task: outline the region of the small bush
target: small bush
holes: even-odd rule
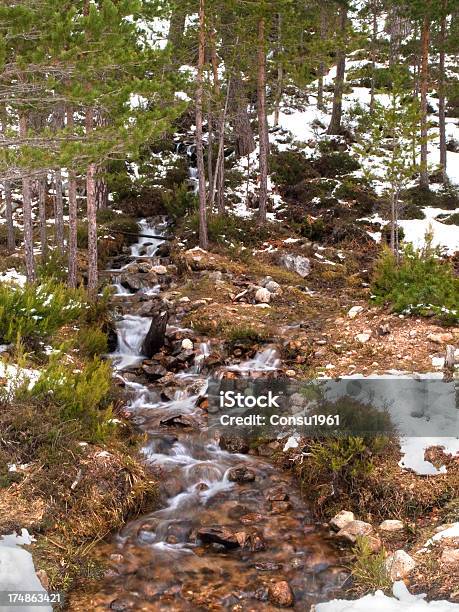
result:
[[[107,334],[96,325],[91,325],[93,326],[82,327],[77,334],[77,346],[86,356],[93,357],[102,355],[108,352],[108,343]]]
[[[50,282],[38,286],[28,285],[21,287],[4,284],[0,285],[0,337],[3,342],[9,343],[15,342],[20,336],[25,343],[52,335],[62,326],[75,320],[79,317],[85,306],[85,296],[82,290],[72,290],[61,284]]]
[[[314,162],[314,166],[321,176],[333,178],[337,176],[348,174],[360,168],[359,162],[346,152],[334,152],[323,156]]]
[[[23,400],[29,397],[43,402],[50,401],[60,408],[60,417],[62,421],[75,420],[84,428],[90,441],[95,442],[103,441],[112,429],[109,420],[111,414],[110,401],[110,393],[112,382],[111,364],[95,359],[85,365],[84,370],[75,372],[71,371],[68,366],[59,362],[59,357],[54,357],[46,370],[44,370],[35,385],[30,389],[21,388],[18,392],[18,398]]]
[[[355,560],[350,569],[353,580],[353,589],[362,595],[371,591],[380,590],[386,591],[390,590],[392,583],[385,566],[386,552],[383,547],[379,552],[373,552],[367,539],[365,537],[357,539],[356,545],[353,550],[355,556]]]
[[[446,323],[456,323],[459,319],[459,279],[454,276],[453,270],[450,264],[441,260],[439,256],[439,250],[431,247],[431,238],[427,237],[426,246],[420,250],[416,250],[410,245],[406,245],[401,262],[398,266],[394,256],[388,249],[384,251],[376,265],[373,277],[372,290],[375,302],[380,305],[390,304],[393,311],[397,312],[427,316],[437,314]]]
[[[319,218],[315,219],[305,219],[302,224],[300,229],[301,235],[308,239],[312,241],[321,241],[324,237],[326,232],[326,228],[323,219]]]
[[[228,331],[227,337],[230,344],[245,343],[253,343],[262,342],[266,339],[266,335],[261,332],[261,331],[251,327],[243,326],[235,326]]]
[[[189,190],[186,183],[182,183],[171,190],[163,193],[163,205],[169,217],[175,220],[179,220],[196,210],[198,206],[198,200],[196,194]]]
[[[305,155],[299,151],[283,151],[272,154],[270,162],[271,164],[271,170],[274,181],[280,186],[284,187],[296,185],[305,179],[317,177],[317,173],[313,168],[311,161],[307,159]]]
[[[51,251],[48,255],[45,261],[40,264],[37,269],[38,278],[43,281],[50,280],[57,282],[65,282],[67,275],[67,262],[66,258],[58,253],[58,251]]]
[[[260,227],[255,225],[251,219],[244,219],[233,214],[217,215],[208,215],[208,233],[209,241],[215,244],[232,245],[244,244],[247,247],[256,245],[269,238],[269,226]],[[187,223],[187,228],[192,230],[197,233],[199,226],[199,217],[197,213],[190,217]]]

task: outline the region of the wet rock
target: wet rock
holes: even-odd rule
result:
[[[404,524],[402,521],[393,519],[395,520],[386,520],[381,523],[379,527],[380,531],[392,532],[402,530],[404,529]]]
[[[342,510],[330,520],[330,526],[337,531],[341,530],[348,524],[355,521],[355,516],[353,512]]]
[[[303,256],[289,254],[285,254],[280,258],[280,263],[287,269],[295,272],[304,278],[309,275],[311,268],[310,260]]]
[[[271,512],[274,514],[282,514],[288,512],[291,508],[291,506],[290,502],[286,501],[273,501],[271,505]]]
[[[120,598],[115,600],[110,603],[110,610],[113,610],[117,612],[123,612],[127,610],[131,610],[135,608],[136,602],[131,598]]]
[[[389,576],[392,581],[400,580],[406,577],[414,568],[416,564],[413,558],[403,550],[397,550],[385,560],[385,567]]]
[[[150,358],[164,346],[165,340],[165,334],[167,323],[169,316],[168,312],[166,311],[153,318],[148,332],[142,345],[142,354],[149,358]]]
[[[178,414],[179,415],[174,415],[161,420],[160,425],[164,426],[173,427],[177,427],[192,428],[195,424],[193,420],[190,416]]]
[[[256,291],[255,296],[255,301],[258,303],[262,303],[267,304],[270,302],[271,298],[271,294],[268,289],[261,287]]]
[[[270,561],[266,561],[268,562],[262,562],[254,564],[255,569],[258,571],[278,571],[282,569],[282,564]]]
[[[288,501],[289,496],[285,488],[281,486],[277,486],[270,489],[266,492],[265,496],[267,500],[273,502]]]
[[[168,272],[166,267],[162,265],[157,265],[152,267],[152,271],[159,275],[164,275]]]
[[[352,319],[353,319],[364,310],[363,306],[357,305],[358,306],[353,306],[348,312],[348,317]]]
[[[240,464],[230,469],[228,473],[228,478],[230,481],[239,483],[252,482],[254,481],[256,476],[254,471],[249,468],[244,464]]]
[[[222,435],[220,439],[220,445],[222,449],[228,451],[228,452],[246,454],[248,453],[250,448],[247,440],[243,438],[238,436],[234,436]]]
[[[111,353],[116,351],[118,344],[118,339],[116,331],[112,328],[108,328],[110,329],[107,332],[107,342],[108,352]]]
[[[267,518],[263,515],[258,513],[247,513],[240,517],[240,522],[243,524],[254,524],[254,523],[258,524],[266,519]]]
[[[171,252],[171,248],[169,242],[162,243],[164,244],[159,245],[156,251],[155,255],[158,257],[169,257]]]
[[[204,543],[208,543],[210,544],[215,543],[223,545],[228,549],[237,548],[240,546],[239,542],[233,529],[225,526],[216,526],[214,527],[201,527],[197,533],[197,537]]]
[[[371,524],[359,520],[355,520],[348,523],[342,528],[338,531],[337,536],[353,544],[355,543],[358,537],[368,536],[373,534],[373,528]]]
[[[445,548],[442,553],[440,560],[442,564],[459,567],[459,548]]]
[[[269,600],[273,605],[284,608],[293,607],[294,602],[294,598],[293,593],[288,582],[286,581],[280,581],[269,586],[268,590],[268,594]]]
[[[166,375],[167,375],[167,370],[160,365],[148,365],[144,364],[142,367],[143,372],[145,373],[150,381],[154,381],[158,380]]]

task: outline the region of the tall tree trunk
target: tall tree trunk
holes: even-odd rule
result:
[[[438,86],[439,102],[439,129],[440,151],[440,161],[442,176],[442,180],[445,185],[448,181],[446,170],[447,166],[446,129],[445,96],[445,57],[447,9],[447,0],[443,0],[442,5],[442,14],[440,30],[440,39],[439,44],[440,48],[439,63],[439,82]]]
[[[107,183],[105,178],[102,174],[100,168],[98,168],[95,190],[96,190],[96,206],[97,210],[102,210],[108,208],[109,197],[109,191]]]
[[[35,283],[36,277],[34,257],[33,236],[32,206],[31,185],[31,180],[28,176],[24,176],[22,180],[23,208],[24,243],[25,260],[26,268],[26,275],[28,283]],[[25,138],[27,134],[27,117],[23,112],[20,117],[19,123],[20,137]]]
[[[278,62],[277,71],[277,78],[275,98],[274,121],[274,126],[279,126],[280,108],[282,99],[283,87],[283,65],[281,57],[282,51],[282,16],[278,13],[277,20],[277,64]]]
[[[69,221],[68,246],[68,282],[69,286],[75,288],[77,285],[77,218],[78,214],[77,199],[77,193],[76,176],[73,169],[69,169],[68,184],[68,199]],[[67,112],[67,129],[72,132],[74,124],[73,109],[68,107]]]
[[[342,110],[342,101],[344,85],[346,58],[346,54],[344,46],[344,42],[347,19],[347,7],[342,6],[340,10],[340,31],[342,39],[340,48],[337,54],[337,70],[335,82],[333,103],[332,114],[327,133],[331,135],[340,134],[341,130]]]
[[[206,250],[208,247],[207,224],[205,165],[204,164],[204,152],[202,135],[203,131],[203,77],[205,58],[205,0],[199,0],[199,42],[198,65],[196,95],[196,129],[195,133],[199,190],[199,243],[201,248]]]
[[[47,179],[45,174],[43,177],[40,177],[38,185],[38,195],[39,217],[40,238],[41,246],[41,254],[42,262],[46,261],[48,253],[47,237],[46,216],[46,189]]]
[[[63,211],[63,190],[61,169],[59,168],[54,173],[55,199],[55,243],[59,254],[63,256],[64,248],[64,234]]]
[[[317,108],[323,111],[325,110],[324,97],[324,78],[326,71],[326,66],[323,60],[319,64],[319,76],[318,80],[317,103]],[[326,20],[326,6],[322,2],[320,10],[320,35],[322,39],[325,39],[327,27]]]
[[[97,169],[95,163],[89,163],[87,170],[86,184],[87,196],[87,209],[88,231],[88,277],[87,281],[89,294],[92,298],[96,298],[97,294],[98,280],[98,261],[97,238],[97,214],[96,191],[96,185]],[[86,133],[88,137],[91,133],[94,126],[94,110],[89,108],[86,112]]]
[[[265,39],[265,20],[262,16],[258,23],[258,58],[257,97],[258,118],[259,132],[259,147],[260,151],[259,158],[260,183],[259,190],[259,210],[258,223],[262,224],[266,222],[267,206],[268,155],[269,139],[267,122],[266,103],[266,62]]]
[[[208,111],[207,115],[208,119],[208,136],[207,159],[207,175],[209,187],[209,204],[212,198],[210,191],[212,187],[213,183],[213,152],[214,136],[213,119],[212,104],[212,100],[210,92],[210,84],[209,84],[208,107]]]
[[[374,114],[375,98],[375,88],[376,66],[377,37],[378,32],[377,9],[377,0],[373,0],[372,5],[372,30],[371,53],[371,80],[370,103],[369,109],[372,116]]]
[[[430,21],[426,12],[423,22],[421,38],[421,81],[420,85],[421,91],[421,148],[420,171],[420,186],[425,189],[429,189],[428,162],[427,158],[428,154],[428,145],[427,104],[428,82],[429,73],[428,69],[430,34]]]
[[[4,185],[5,209],[5,215],[7,231],[7,249],[9,253],[13,253],[16,247],[15,234],[13,219],[12,200],[12,194],[11,185],[10,181],[5,180]]]
[[[216,194],[217,198],[217,209],[219,214],[223,215],[225,211],[224,200],[224,147],[225,127],[231,83],[231,78],[228,83],[228,87],[224,107],[221,112],[219,123],[217,128],[218,148],[217,158],[215,168],[215,172],[210,183],[210,196],[209,198],[211,209],[213,206]],[[218,61],[216,49],[214,33],[212,32],[210,36],[210,47],[215,97],[219,101],[221,97],[221,90],[218,72]]]

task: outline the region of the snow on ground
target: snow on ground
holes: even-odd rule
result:
[[[2,591],[19,592],[35,592],[46,593],[39,580],[36,574],[32,557],[30,553],[20,547],[23,545],[30,545],[33,540],[26,529],[23,528],[20,536],[15,533],[11,535],[3,536],[0,540],[0,587]],[[37,605],[1,605],[2,612],[32,612],[37,610]],[[39,606],[39,610],[43,612],[52,612],[51,606]]]
[[[22,368],[15,364],[10,364],[0,359],[0,378],[2,381],[1,391],[8,395],[12,393],[19,387],[26,384],[29,390],[34,386],[40,375],[40,371],[24,368]]]
[[[446,538],[459,538],[459,522],[455,522],[449,527],[437,533],[431,538],[426,542],[425,547],[428,547],[435,543],[440,541]]]
[[[393,588],[393,593],[394,597],[388,597],[384,595],[382,591],[378,591],[374,594],[367,595],[360,599],[351,601],[347,600],[334,600],[329,602],[316,605],[316,612],[367,612],[371,609],[371,612],[438,612],[459,611],[459,605],[445,601],[437,601],[425,602],[425,595],[411,595],[403,582],[399,581],[394,583]]]
[[[0,283],[13,283],[18,285],[22,287],[26,284],[26,276],[18,272],[16,269],[12,268],[0,273]]]
[[[459,250],[459,231],[457,225],[448,225],[436,220],[438,216],[445,213],[450,214],[459,213],[459,209],[452,211],[448,211],[437,208],[426,207],[422,209],[426,218],[421,220],[417,219],[399,221],[399,225],[403,228],[405,234],[404,241],[412,243],[414,247],[418,249],[425,246],[425,239],[426,233],[432,232],[433,237],[432,242],[432,246],[437,246],[444,247],[449,255]]]

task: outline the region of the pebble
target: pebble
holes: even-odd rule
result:
[[[364,310],[363,306],[353,306],[348,312],[348,317],[352,319],[353,319]]]

